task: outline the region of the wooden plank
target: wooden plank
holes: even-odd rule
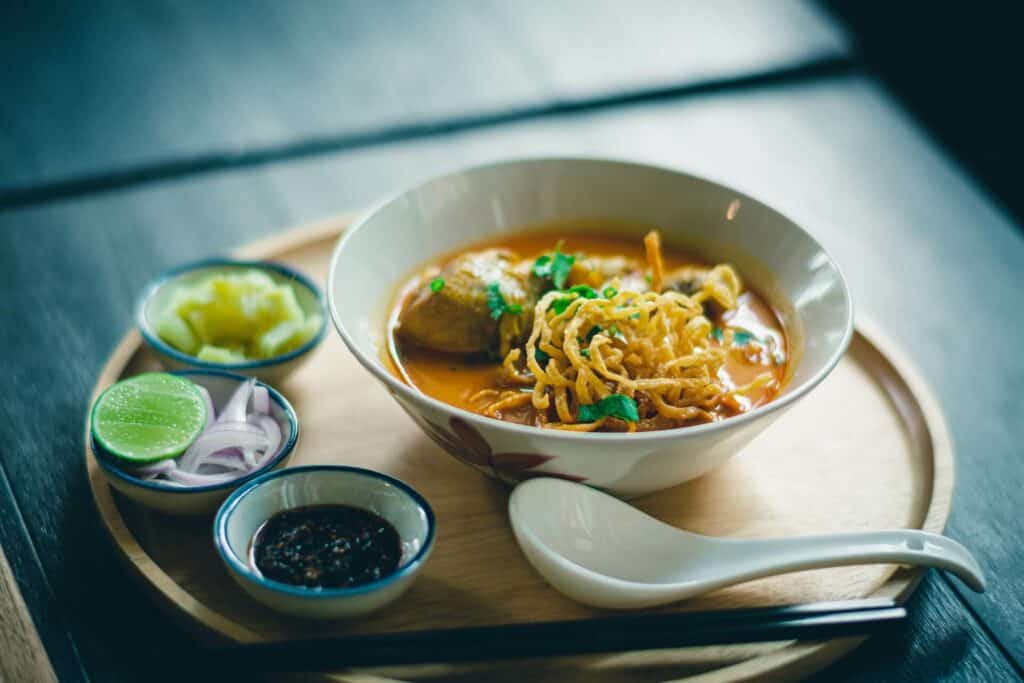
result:
[[[54,604],[54,597],[16,505],[4,471],[0,465],[0,554],[6,567],[1,571],[0,602],[0,681],[22,680],[27,676],[43,676],[43,668],[51,669],[63,681],[85,680],[85,676],[64,621],[64,610]]]
[[[44,682],[57,680],[13,575],[2,547],[0,547],[0,681],[35,681]]]
[[[985,636],[984,626],[967,613],[940,576],[930,572],[908,605],[909,619],[904,630],[890,638],[869,640],[850,655],[810,678],[807,683],[832,683],[836,681],[851,683],[894,683],[918,680],[925,681],[955,680],[1000,683],[1020,680],[1020,674],[1005,660],[1003,652]]]
[[[774,205],[814,231],[846,270],[859,308],[871,314],[911,355],[939,396],[951,427],[959,459],[951,534],[974,549],[989,577],[989,593],[966,598],[983,623],[975,624],[949,600],[949,585],[938,584],[924,610],[942,598],[944,607],[929,614],[908,638],[936,660],[937,668],[902,669],[913,653],[899,647],[880,660],[874,673],[903,670],[909,680],[968,677],[967,660],[990,663],[992,678],[1014,673],[998,655],[999,646],[1022,661],[1019,627],[1024,589],[1018,577],[1024,554],[1015,537],[1024,472],[1018,456],[1021,407],[1015,397],[1024,380],[1017,352],[1019,271],[1024,264],[1024,243],[1009,221],[940,153],[869,79],[853,78],[562,116],[261,168],[202,176],[0,215],[0,316],[19,323],[0,328],[0,379],[7,389],[32,387],[34,400],[0,402],[0,452],[59,602],[68,605],[73,628],[90,665],[104,671],[125,671],[153,656],[153,642],[183,642],[175,630],[155,616],[103,548],[82,481],[80,430],[89,390],[108,351],[130,323],[132,298],[148,277],[173,262],[199,257],[291,224],[363,206],[385,191],[460,165],[508,156],[563,153],[621,156],[667,164],[723,180]],[[124,652],[135,664],[114,662],[97,626],[107,617],[146,627],[126,630]],[[120,593],[129,598],[112,603],[104,597]]]
[[[0,194],[109,174],[144,174],[154,166],[168,171],[199,157],[209,164],[260,149],[360,137],[379,130],[440,124],[448,120],[606,97],[615,93],[671,87],[773,71],[848,53],[846,39],[834,23],[804,0],[764,3],[753,0],[728,0],[714,3],[661,0],[594,5],[583,0],[554,3],[518,2],[278,2],[267,0],[238,4],[164,0],[140,4],[121,0],[15,4],[5,11],[5,24],[12,28],[0,44],[0,93]]]

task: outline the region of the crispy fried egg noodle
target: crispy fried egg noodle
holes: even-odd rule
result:
[[[491,415],[532,404],[543,427],[580,431],[608,430],[627,431],[663,428],[716,420],[713,409],[736,402],[736,395],[774,381],[768,372],[744,387],[732,387],[719,375],[729,349],[712,343],[712,324],[705,315],[703,305],[715,305],[726,311],[735,309],[743,285],[733,267],[722,264],[710,269],[699,290],[690,296],[674,291],[658,292],[615,291],[614,285],[599,298],[587,298],[580,293],[549,291],[535,305],[532,330],[523,348],[513,348],[504,358],[503,367],[507,381],[522,388],[517,391],[504,391],[490,398],[483,413]],[[579,406],[596,403],[613,394],[627,395],[637,403],[639,423],[606,416],[592,422],[578,422]],[[655,274],[660,281],[660,259],[656,259]],[[660,244],[653,244],[648,251],[660,252]]]

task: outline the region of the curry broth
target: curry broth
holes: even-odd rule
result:
[[[448,404],[473,412],[480,412],[482,407],[470,399],[482,390],[500,386],[503,374],[500,360],[427,350],[404,342],[395,334],[400,312],[426,279],[422,273],[410,279],[397,293],[388,319],[386,365],[395,376],[426,394]],[[550,251],[561,240],[563,253],[580,253],[596,256],[622,256],[645,262],[645,251],[641,238],[561,231],[556,228],[545,228],[505,235],[459,249],[430,264],[441,268],[459,255],[467,252],[496,247],[512,250],[525,259],[533,260]],[[768,403],[777,396],[786,375],[788,344],[779,316],[764,299],[748,288],[739,298],[738,308],[711,322],[722,327],[734,325],[750,332],[761,339],[772,338],[773,351],[782,361],[768,367],[776,381],[770,387],[751,390],[741,399],[744,410]],[[744,349],[736,349],[728,355],[723,371],[734,386],[743,386],[767,370],[764,364],[746,361]],[[709,266],[707,262],[685,252],[666,246],[662,248],[665,271],[688,265]],[[532,407],[521,411],[502,415],[504,420],[532,424]]]

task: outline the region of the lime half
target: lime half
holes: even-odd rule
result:
[[[91,417],[92,434],[102,448],[119,458],[141,464],[178,456],[192,444],[205,427],[208,418],[205,399],[195,384],[185,378],[165,373],[146,373],[119,382],[106,389],[94,404]]]

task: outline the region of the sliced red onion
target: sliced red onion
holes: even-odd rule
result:
[[[253,412],[262,415],[269,415],[270,411],[270,398],[268,389],[262,385],[256,385],[253,389],[252,396]]]
[[[262,429],[246,423],[232,423],[219,423],[202,433],[182,457],[180,464],[182,469],[194,471],[197,459],[204,457],[212,453],[231,448],[264,450],[268,447],[269,439]]]
[[[255,449],[249,448],[243,448],[241,451],[242,458],[245,464],[250,467],[255,467],[257,463],[257,458]]]
[[[216,410],[211,396],[208,390],[203,385],[195,385],[203,397],[207,407],[207,423],[206,421],[207,428],[215,422],[216,418]]]
[[[204,466],[209,465],[213,465],[231,470],[251,471],[251,467],[242,457],[242,452],[236,448],[231,448],[211,453],[203,457],[196,459],[195,470],[197,472]]]
[[[238,386],[219,414],[206,387],[196,385],[207,404],[208,417],[207,425],[187,451],[176,459],[170,459],[128,470],[133,474],[149,480],[158,480],[168,485],[201,486],[225,483],[246,475],[262,467],[277,454],[284,439],[279,422],[271,416],[270,394],[267,387],[249,379]]]
[[[188,472],[181,469],[175,469],[167,474],[168,478],[179,483],[189,486],[200,486],[213,485],[227,482],[238,478],[239,474],[235,473],[213,474],[201,474],[192,472]]]
[[[239,385],[239,386],[229,399],[227,403],[224,407],[217,421],[220,423],[229,422],[240,422],[244,423],[246,419],[247,408],[251,394],[255,385],[255,380],[251,378]]]
[[[261,465],[276,455],[282,443],[283,439],[282,431],[276,419],[267,415],[255,416],[256,424],[261,428],[266,435],[269,443],[263,453],[262,457],[258,459],[257,465]],[[250,416],[250,421],[254,418]]]
[[[215,463],[204,463],[198,467],[195,473],[200,474],[231,474],[237,477],[248,475],[252,470],[240,463],[238,466],[228,467],[219,465]]]

